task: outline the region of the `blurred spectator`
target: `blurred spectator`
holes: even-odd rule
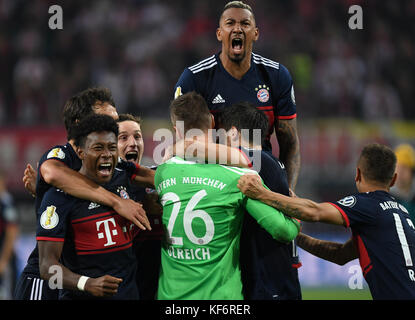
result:
[[[16,258],[14,248],[18,233],[17,216],[17,212],[13,204],[13,199],[11,195],[7,190],[6,185],[5,175],[0,172],[0,299],[11,299],[14,290],[17,274]]]
[[[411,145],[407,144],[401,144],[396,147],[395,152],[397,159],[396,174],[397,172],[397,179],[394,187],[391,188],[391,192],[396,198],[400,200],[402,204],[406,207],[409,212],[412,221],[415,223],[415,187],[414,183],[415,161],[415,150]]]

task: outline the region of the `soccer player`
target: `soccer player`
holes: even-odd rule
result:
[[[272,148],[270,138],[275,129],[280,151],[279,157],[286,167],[288,177],[289,187],[294,191],[300,168],[300,150],[297,132],[295,99],[292,79],[287,69],[282,64],[263,57],[252,52],[253,44],[259,37],[259,33],[251,7],[241,1],[231,1],[225,5],[219,20],[219,26],[216,32],[217,40],[222,43],[220,52],[193,65],[184,70],[175,86],[175,97],[187,92],[195,91],[203,96],[207,102],[211,113],[216,117],[223,108],[228,107],[237,102],[246,101],[250,102],[267,115],[269,123],[267,134],[263,147],[264,151],[271,152]]]
[[[56,188],[49,188],[45,194],[38,210],[36,237],[39,249],[39,265],[41,277],[57,286],[62,285],[59,299],[91,299],[96,297],[110,299],[139,299],[138,291],[135,283],[136,261],[132,248],[132,241],[137,230],[134,224],[116,213],[112,208],[89,201],[73,197]],[[81,121],[74,131],[74,143],[77,147],[77,153],[82,162],[79,173],[86,176],[93,181],[124,198],[128,200],[130,191],[130,182],[135,170],[128,171],[116,168],[118,161],[118,151],[117,146],[118,126],[114,119],[105,115],[91,115]]]
[[[48,150],[41,158],[39,162],[37,176],[28,168],[23,179],[27,188],[35,184],[29,181],[36,176],[36,190],[29,189],[30,193],[35,194],[36,198],[35,208],[38,210],[44,194],[51,186],[58,188],[73,196],[89,200],[99,204],[111,207],[118,213],[137,224],[141,228],[150,226],[141,205],[130,199],[124,199],[98,185],[83,175],[77,172],[81,166],[81,162],[74,149],[73,131],[79,121],[87,116],[95,113],[108,115],[114,118],[118,118],[111,92],[104,88],[90,88],[70,98],[64,106],[63,115],[68,141],[65,145],[56,146]],[[40,279],[38,263],[38,250],[37,245],[28,258],[27,264],[19,278],[13,299],[22,300],[57,300],[57,290],[52,290]]]
[[[269,300],[273,299],[284,300],[301,300],[301,290],[297,269],[300,265],[295,242],[285,243],[275,241],[269,233],[251,216],[247,214],[244,219],[241,237],[241,254],[240,258],[244,293],[244,298],[251,300]],[[252,162],[254,169],[258,172],[264,183],[271,191],[289,196],[289,189],[284,165],[278,159],[263,151],[261,145],[268,127],[267,116],[250,103],[238,103],[222,111],[218,117],[218,127],[226,130],[228,145],[236,145],[245,153]],[[255,137],[255,129],[260,129],[261,136]]]
[[[342,245],[329,246],[326,242],[326,254],[334,256],[344,262],[350,261],[358,257],[363,274],[369,286],[373,299],[415,299],[415,273],[413,265],[413,257],[415,257],[415,228],[409,217],[407,209],[394,198],[389,192],[395,181],[397,176],[395,172],[396,157],[393,151],[384,145],[370,144],[363,148],[357,163],[355,180],[358,193],[343,198],[335,203],[328,202],[318,203],[308,199],[287,196],[269,191],[262,186],[262,182],[254,175],[245,175],[238,181],[238,186],[243,193],[252,198],[260,200],[282,211],[286,214],[305,221],[322,222],[350,227],[353,235],[353,239]]]
[[[161,267],[157,299],[243,299],[241,277],[239,263],[239,240],[245,209],[277,240],[287,242],[292,241],[298,233],[299,224],[274,209],[259,202],[247,198],[237,189],[236,183],[241,175],[252,170],[213,164],[200,164],[174,157],[156,169],[155,183],[163,208],[162,222],[167,233],[162,245]],[[201,95],[191,92],[176,98],[171,104],[171,119],[179,137],[198,141],[204,143],[212,143],[212,134],[213,120],[205,101]],[[176,125],[177,121],[184,121],[183,131]],[[190,106],[194,112],[188,112]],[[189,135],[194,127],[194,134]]]
[[[161,241],[163,234],[161,223],[161,217],[162,209],[158,201],[158,195],[153,189],[145,188],[138,186],[132,186],[132,192],[129,196],[135,200],[142,202],[151,226],[152,230],[141,231],[134,239],[133,248],[137,258],[137,271],[136,276],[137,284],[140,295],[140,300],[154,300],[156,295],[157,289],[160,265]],[[141,129],[141,118],[130,114],[120,114],[117,122],[119,127],[118,146],[119,156],[124,160],[132,162],[136,164],[140,164],[144,150],[144,142]]]

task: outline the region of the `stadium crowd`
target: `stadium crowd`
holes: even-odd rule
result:
[[[61,106],[71,94],[95,83],[111,88],[121,113],[139,110],[143,117],[165,117],[168,104],[173,95],[172,88],[184,67],[219,50],[215,35],[218,13],[224,2],[199,0],[193,1],[146,1],[132,0],[120,2],[108,1],[29,1],[3,0],[0,5],[0,74],[0,125],[47,125],[61,121]],[[414,32],[415,3],[411,1],[354,1],[302,0],[277,2],[268,0],[252,3],[261,33],[254,51],[283,63],[291,72],[295,83],[296,97],[303,118],[339,116],[361,118],[366,120],[414,118],[412,84],[415,76],[414,67],[415,45],[412,39]],[[63,30],[49,30],[47,22],[49,18],[48,7],[53,4],[60,4],[63,10]],[[348,26],[348,7],[357,3],[363,8],[363,30],[350,30]]]

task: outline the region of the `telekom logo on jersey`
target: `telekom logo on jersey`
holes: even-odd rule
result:
[[[132,239],[137,229],[134,229],[134,224],[124,219],[124,218],[113,212],[108,212],[73,220],[72,225],[74,233],[75,246],[78,254],[89,254],[102,253],[102,250],[109,251],[122,250],[132,245]]]
[[[116,236],[118,233],[116,227],[116,223],[114,218],[110,218],[105,220],[96,222],[97,231],[100,231],[100,228],[103,224],[104,232],[99,232],[98,235],[98,239],[102,239],[105,235],[107,241],[104,245],[104,246],[108,246],[116,244],[115,240],[114,242],[111,235]],[[113,225],[114,229],[110,230],[110,223]]]

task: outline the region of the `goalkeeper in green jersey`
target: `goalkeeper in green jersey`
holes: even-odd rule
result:
[[[252,170],[214,164],[201,164],[174,157],[157,168],[155,179],[155,186],[159,194],[163,210],[162,222],[166,232],[161,254],[161,266],[157,299],[228,300],[243,299],[241,276],[239,264],[239,245],[244,210],[256,219],[260,225],[278,241],[288,242],[293,240],[298,234],[300,227],[299,223],[271,207],[243,195],[236,186],[240,176],[248,172],[257,173]],[[190,91],[171,102],[171,119],[179,140],[184,138],[206,143],[211,143],[214,121],[202,96]],[[190,129],[196,129],[193,135],[189,135]],[[177,126],[177,121],[184,121]]]

